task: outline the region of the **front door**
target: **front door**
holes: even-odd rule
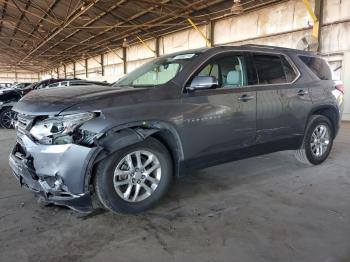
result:
[[[252,67],[248,64],[246,55],[237,53],[227,53],[224,55],[219,55],[211,59],[195,73],[191,79],[197,76],[210,76],[215,77],[218,81],[218,85],[206,90],[198,90],[191,92],[185,92],[183,95],[183,123],[182,134],[184,151],[187,159],[205,159],[211,163],[216,162],[217,158],[225,159],[224,154],[229,158],[229,154],[240,149],[254,145],[256,138],[256,94],[255,87],[250,87],[251,77],[255,75],[252,71]],[[186,86],[190,86],[190,81]]]

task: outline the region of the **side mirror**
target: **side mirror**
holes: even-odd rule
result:
[[[218,86],[218,81],[215,77],[211,76],[197,76],[192,80],[191,84],[187,89],[191,91],[200,90],[210,89],[214,87],[214,86]]]

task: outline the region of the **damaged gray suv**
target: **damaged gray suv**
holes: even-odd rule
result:
[[[337,134],[342,113],[344,88],[341,82],[335,81],[334,74],[324,59],[303,51],[273,47],[247,45],[238,47],[227,46],[189,51],[164,56],[142,66],[115,83],[112,87],[90,86],[76,86],[69,89],[56,88],[31,92],[19,101],[13,109],[18,114],[17,127],[17,141],[10,156],[10,165],[14,174],[23,186],[27,187],[50,203],[67,206],[81,212],[89,212],[101,204],[107,209],[117,213],[138,213],[151,208],[165,195],[173,178],[184,175],[188,170],[204,168],[226,162],[283,150],[295,150],[298,160],[315,165],[320,164],[327,158],[331,150],[333,141]]]

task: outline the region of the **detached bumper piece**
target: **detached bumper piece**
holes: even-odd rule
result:
[[[26,149],[24,145],[17,143],[12,152],[9,159],[9,163],[13,174],[19,181],[21,185],[26,187],[31,191],[38,195],[42,196],[46,202],[58,205],[66,206],[76,211],[85,213],[93,211],[92,201],[90,192],[76,193],[72,193],[69,189],[64,180],[65,178],[59,175],[60,172],[56,172],[52,174],[38,174],[38,173],[35,167],[35,160],[31,154]],[[50,162],[46,165],[49,171]],[[71,176],[74,176],[78,174],[72,173]],[[33,150],[33,147],[29,148]]]

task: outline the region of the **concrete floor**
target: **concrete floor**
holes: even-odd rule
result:
[[[329,160],[317,167],[308,167],[298,163],[291,152],[282,152],[227,164],[200,171],[176,182],[168,195],[160,205],[149,213],[137,216],[119,216],[101,212],[91,215],[80,215],[66,208],[54,207],[39,207],[32,194],[20,188],[15,179],[11,176],[7,162],[8,155],[14,140],[14,132],[0,129],[0,261],[85,261],[240,261],[269,261],[345,262],[350,260],[350,123],[344,123],[335,144]]]

